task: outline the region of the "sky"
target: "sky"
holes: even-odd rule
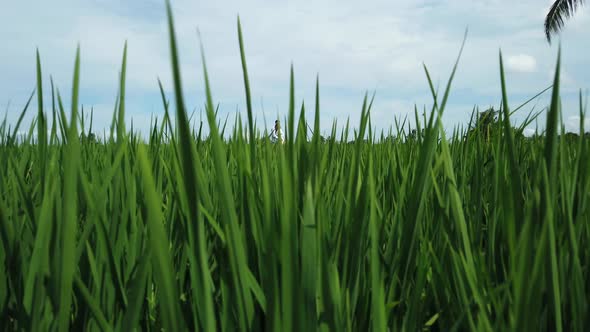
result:
[[[423,65],[427,67],[434,84],[443,93],[467,30],[467,38],[452,85],[443,120],[446,131],[467,125],[474,108],[498,107],[501,101],[499,52],[503,57],[510,108],[514,108],[552,84],[560,42],[562,55],[561,86],[564,124],[569,131],[579,131],[580,91],[585,105],[590,85],[590,63],[589,50],[590,10],[582,6],[550,44],[545,38],[543,22],[552,1],[466,0],[366,1],[195,1],[171,0],[179,47],[185,102],[197,128],[201,117],[206,124],[203,74],[199,43],[203,43],[214,103],[219,105],[219,121],[229,119],[230,126],[237,113],[246,122],[245,96],[238,41],[237,18],[241,20],[255,118],[259,127],[270,128],[277,117],[284,122],[288,114],[290,67],[294,69],[296,110],[305,102],[308,118],[312,126],[316,77],[320,85],[321,132],[328,136],[334,122],[342,129],[348,119],[352,128],[358,125],[364,96],[376,94],[370,116],[375,130],[387,132],[405,119],[414,124],[414,109],[430,111],[433,102]],[[86,110],[94,109],[93,128],[98,133],[110,126],[118,88],[124,44],[128,44],[126,96],[126,124],[145,134],[154,116],[161,119],[164,113],[157,80],[162,81],[167,98],[174,102],[166,11],[164,0],[90,0],[76,1],[56,0],[48,2],[13,1],[4,5],[0,14],[0,111],[5,113],[9,123],[14,124],[36,85],[35,51],[40,51],[43,76],[44,104],[51,105],[51,76],[69,112],[76,47],[80,45],[81,61],[80,102]],[[544,110],[550,102],[550,90],[514,114],[512,120],[515,125],[521,124],[529,113]],[[37,111],[35,96],[23,123],[30,123]],[[544,127],[545,115],[543,111],[527,131]],[[590,129],[590,117],[583,120]]]

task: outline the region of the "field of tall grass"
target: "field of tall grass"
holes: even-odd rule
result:
[[[291,88],[285,145],[271,143],[253,121],[245,52],[238,20],[248,119],[236,122],[229,139],[222,139],[203,56],[204,84],[207,92],[206,111],[210,134],[206,136],[190,126],[184,102],[172,14],[168,5],[174,96],[166,96],[160,84],[166,117],[152,125],[147,141],[125,129],[125,91],[126,47],[123,58],[120,86],[110,139],[95,141],[78,110],[80,51],[76,55],[70,109],[53,87],[50,106],[43,103],[41,60],[37,57],[37,116],[26,137],[17,140],[20,127],[2,123],[0,134],[0,331],[187,331],[316,331],[466,331],[584,331],[590,326],[588,311],[590,252],[590,147],[583,128],[585,108],[580,94],[580,137],[565,139],[560,119],[559,83],[560,61],[558,56],[545,132],[529,139],[519,134],[523,128],[513,128],[501,54],[499,58],[503,103],[499,118],[485,131],[455,132],[447,138],[441,122],[458,59],[444,92],[436,92],[425,67],[434,105],[421,121],[416,114],[419,135],[408,138],[400,127],[396,139],[380,140],[370,124],[371,98],[365,97],[359,128],[343,130],[339,140],[335,126],[328,141],[319,136],[319,82],[316,91],[312,136],[308,137],[305,109],[295,110],[294,74],[291,70]]]

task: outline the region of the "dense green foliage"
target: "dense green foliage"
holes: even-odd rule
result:
[[[459,131],[446,138],[441,121],[452,80],[440,97],[432,88],[434,106],[415,137],[404,139],[401,128],[395,140],[377,140],[370,124],[371,100],[365,98],[359,129],[351,136],[345,128],[339,141],[335,128],[329,141],[319,137],[319,83],[316,92],[313,125],[315,134],[306,138],[307,123],[303,108],[296,119],[293,70],[285,145],[271,144],[255,125],[248,101],[248,130],[237,120],[229,139],[222,141],[205,70],[207,112],[211,135],[205,137],[190,127],[183,101],[172,19],[169,13],[175,104],[162,93],[166,114],[175,112],[177,120],[154,123],[147,142],[125,129],[125,55],[110,140],[96,142],[78,114],[79,52],[76,59],[70,119],[57,90],[51,91],[50,119],[42,103],[42,71],[38,61],[38,117],[27,138],[16,140],[18,129],[0,126],[0,330],[57,331],[115,330],[120,331],[244,330],[258,331],[325,330],[340,331],[433,330],[538,331],[584,330],[590,325],[587,302],[590,259],[590,157],[590,143],[584,135],[566,140],[559,132],[559,59],[545,135],[527,139],[512,128],[500,55],[503,101],[502,110],[486,135],[464,135]],[[244,48],[239,31],[246,95],[250,100]]]

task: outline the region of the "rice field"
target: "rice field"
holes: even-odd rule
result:
[[[497,120],[485,127],[455,131],[447,138],[441,122],[459,58],[442,93],[435,90],[425,67],[425,73],[433,95],[432,108],[421,118],[416,111],[417,135],[409,135],[396,119],[396,133],[375,133],[371,124],[372,98],[364,98],[359,128],[334,128],[329,138],[320,137],[320,83],[311,107],[315,118],[305,119],[305,109],[296,110],[293,69],[284,144],[273,144],[253,120],[244,43],[238,22],[248,119],[239,119],[230,129],[220,124],[209,84],[203,48],[203,84],[207,91],[206,110],[209,135],[190,125],[184,103],[172,13],[168,8],[174,96],[166,96],[160,84],[165,117],[153,123],[147,140],[125,127],[126,47],[123,55],[120,86],[109,137],[96,140],[78,105],[80,49],[74,65],[71,101],[62,100],[56,87],[44,92],[41,59],[37,57],[37,90],[38,110],[23,109],[38,114],[24,137],[16,135],[22,128],[3,122],[0,128],[0,304],[0,331],[369,331],[585,331],[590,325],[588,310],[590,251],[590,142],[581,121],[579,136],[564,135],[559,98],[560,62],[558,55],[545,132],[525,138],[521,131],[535,116],[514,128],[509,117],[514,110],[507,95],[501,53],[498,60],[503,104]],[[584,120],[585,108],[580,94],[580,115]],[[51,105],[42,104],[46,95],[51,96]],[[308,122],[315,134],[308,136]]]

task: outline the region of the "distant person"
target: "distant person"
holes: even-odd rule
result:
[[[280,121],[276,119],[274,127],[270,134],[270,138],[273,143],[278,143],[276,142],[284,143],[284,140],[282,131],[280,125]]]

